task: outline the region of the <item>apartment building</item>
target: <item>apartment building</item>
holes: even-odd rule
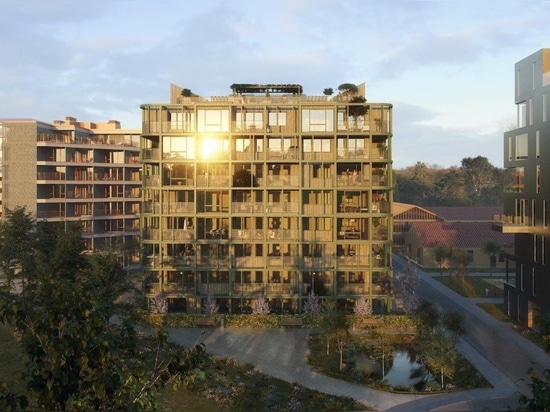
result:
[[[493,226],[495,230],[515,234],[515,253],[506,255],[506,259],[515,262],[515,270],[510,270],[510,276],[504,290],[504,303],[507,314],[513,319],[526,326],[536,329],[538,316],[550,310],[549,246],[550,232],[548,225],[548,203],[550,199],[550,115],[549,107],[550,85],[550,49],[543,49],[520,61],[515,66],[515,102],[517,109],[517,127],[504,133],[504,166],[515,170],[516,184],[512,191],[505,193],[504,214],[496,217]]]
[[[268,300],[272,311],[279,313],[300,313],[310,291],[323,298],[335,297],[341,308],[352,310],[355,300],[362,296],[370,299],[375,314],[391,309],[392,179],[391,152],[392,128],[392,104],[365,102],[365,86],[333,96],[307,96],[298,84],[274,85],[233,84],[231,95],[203,98],[172,84],[170,103],[142,105],[141,161],[143,168],[142,246],[145,270],[150,274],[147,291],[149,298],[161,294],[167,298],[170,311],[199,313],[207,295],[214,296],[222,311],[229,313],[250,313],[256,299],[261,296]]]
[[[0,157],[2,177],[2,210],[25,206],[38,221],[61,222],[77,221],[82,223],[87,249],[91,250],[123,244],[139,246],[139,219],[141,203],[141,166],[139,162],[139,146],[140,130],[121,129],[119,121],[102,123],[80,122],[70,116],[61,121],[55,121],[51,124],[31,119],[0,119]],[[139,248],[134,246],[133,251],[128,250],[124,260],[124,264],[139,263]]]

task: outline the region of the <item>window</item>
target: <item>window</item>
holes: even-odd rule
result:
[[[548,225],[548,213],[547,200],[543,200],[543,209],[542,213],[543,221],[543,226],[546,228]]]
[[[198,109],[197,116],[198,132],[229,132],[229,111],[225,109]]]
[[[537,234],[533,235],[533,261],[536,263],[538,261],[537,256],[537,235],[535,235]]]
[[[469,263],[472,263],[474,259],[474,251],[472,250],[467,250],[467,258]]]
[[[524,266],[522,263],[520,266],[520,287],[521,291],[524,291]]]
[[[286,112],[282,111],[270,111],[268,115],[268,125],[271,126],[286,126]]]
[[[547,121],[547,97],[546,93],[543,93],[542,100],[542,121],[545,122]]]
[[[544,265],[546,265],[546,238],[545,236],[541,236],[541,263]]]
[[[193,159],[195,156],[195,148],[194,144],[195,140],[193,137],[179,137],[163,136],[163,159],[172,158]]]
[[[540,165],[537,165],[536,168],[536,193],[540,193],[541,185],[541,169]]]
[[[517,118],[518,128],[521,128],[526,126],[527,115],[526,110],[527,112],[527,107],[526,102],[522,102],[517,105]]]
[[[518,193],[522,193],[524,189],[524,167],[516,167],[516,190]]]
[[[535,268],[532,268],[531,279],[531,284],[532,288],[531,292],[532,296],[536,296],[536,272]]]
[[[311,131],[324,132],[330,132],[334,131],[333,109],[302,109],[302,131],[305,132]]]
[[[535,143],[536,149],[536,157],[539,158],[540,158],[540,132],[538,129],[536,132],[536,139]]]
[[[532,199],[531,204],[531,226],[535,226],[536,224],[536,200],[534,199]]]
[[[525,133],[520,135],[516,135],[515,139],[516,139],[515,151],[516,157],[515,155],[516,160],[527,159],[528,157],[528,135],[529,134]]]

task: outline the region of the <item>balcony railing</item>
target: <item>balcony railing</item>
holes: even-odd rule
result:
[[[529,216],[505,215],[493,215],[493,220],[492,224],[493,230],[498,231],[504,233],[533,233],[541,229],[531,225],[531,219]]]

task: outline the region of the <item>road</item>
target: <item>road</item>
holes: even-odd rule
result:
[[[509,322],[502,322],[497,320],[478,307],[477,303],[481,301],[501,302],[501,299],[472,299],[461,296],[445,287],[433,278],[433,274],[429,274],[416,269],[422,280],[417,290],[418,296],[432,302],[442,311],[456,311],[464,315],[464,324],[467,334],[463,337],[464,343],[476,351],[488,361],[523,393],[530,393],[527,370],[531,367],[541,376],[544,369],[550,368],[550,358],[539,348],[513,330],[513,324]],[[404,263],[402,259],[394,257],[394,274],[402,271]],[[509,396],[510,400],[518,396]],[[485,370],[479,370],[484,374]]]

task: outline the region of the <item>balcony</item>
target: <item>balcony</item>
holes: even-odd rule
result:
[[[338,283],[337,286],[337,293],[340,295],[363,295],[369,293],[369,285],[362,283],[356,283],[342,284]]]
[[[530,217],[525,216],[505,215],[493,215],[492,230],[503,233],[534,233],[542,229],[542,228],[530,225],[531,220]]]

